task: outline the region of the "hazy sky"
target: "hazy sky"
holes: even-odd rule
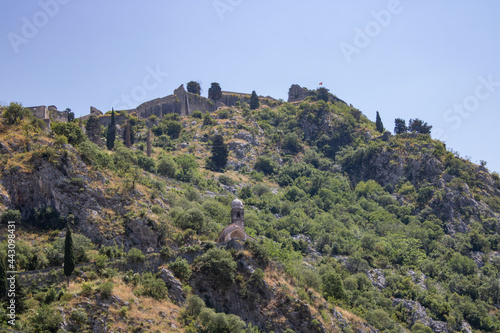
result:
[[[150,0],[146,1],[116,0],[97,1],[89,0],[0,0],[0,103],[21,102],[26,106],[55,104],[60,110],[70,107],[78,116],[88,113],[91,105],[102,110],[132,108],[147,100],[168,95],[181,84],[193,80],[200,80],[205,97],[211,82],[219,82],[223,90],[256,93],[286,100],[289,87],[294,83],[314,89],[321,82],[337,96],[358,108],[373,121],[378,110],[386,128],[393,131],[395,118],[421,118],[433,126],[433,137],[444,140],[447,145],[473,161],[486,160],[490,170],[500,171],[500,42],[500,2],[495,0],[402,1],[380,1],[206,0],[194,1]]]

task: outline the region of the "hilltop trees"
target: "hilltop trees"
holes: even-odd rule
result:
[[[396,119],[395,120],[395,128],[394,130],[395,134],[400,134],[405,133],[409,131],[413,133],[427,134],[431,134],[432,125],[429,125],[425,122],[417,118],[415,119],[410,119],[408,127],[407,127],[404,119],[398,118]]]
[[[394,130],[395,134],[399,134],[406,133],[408,130],[405,120],[400,118],[396,118],[395,121],[395,126]]]
[[[322,101],[328,102],[329,98],[329,89],[322,87],[321,87],[317,89],[317,100],[324,100]]]
[[[65,239],[64,263],[64,274],[65,274],[67,278],[68,288],[69,286],[69,280],[71,275],[74,270],[75,266],[75,259],[73,245],[73,241],[70,228],[67,225],[67,229]]]
[[[218,100],[222,98],[222,91],[220,86],[219,83],[215,82],[211,83],[211,86],[208,91],[208,98],[213,100],[216,104],[217,100]]]
[[[410,119],[409,124],[409,131],[424,134],[430,134],[432,127],[433,126],[429,125],[425,122],[417,118],[415,119]]]
[[[212,155],[209,159],[207,165],[210,169],[219,171],[223,169],[227,163],[228,154],[228,150],[227,146],[224,142],[222,135],[218,134],[213,137],[212,142],[212,147],[211,149]]]
[[[66,108],[65,111],[67,112],[68,118],[68,122],[73,122],[75,118],[75,114],[74,113],[70,108]]]
[[[378,132],[383,133],[384,131],[384,127],[380,116],[378,110],[376,113],[376,128]]]
[[[88,120],[85,129],[86,129],[86,133],[89,139],[94,143],[98,145],[100,145],[101,141],[101,126],[97,117],[95,116],[91,116]]]
[[[201,87],[199,82],[193,81],[191,81],[187,83],[187,91],[194,94],[200,95],[201,93]]]
[[[115,118],[114,107],[112,110],[111,118],[111,122],[108,126],[107,132],[107,136],[106,145],[109,150],[112,150],[114,147],[116,135],[116,127]]]
[[[249,105],[252,110],[259,108],[260,104],[259,99],[255,91],[252,91],[251,98],[250,96],[250,101]]]
[[[11,102],[8,107],[5,108],[3,112],[3,117],[4,117],[7,124],[17,124],[25,117],[30,115],[30,113],[29,109],[24,108],[22,105],[14,102]]]

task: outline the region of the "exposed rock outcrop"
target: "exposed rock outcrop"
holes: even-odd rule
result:
[[[428,316],[426,312],[424,307],[419,303],[414,301],[401,299],[395,298],[397,299],[393,299],[393,306],[397,306],[401,305],[401,310],[406,319],[407,323],[411,326],[417,323],[420,323],[431,328],[435,332],[443,332],[447,333],[452,331],[448,326],[446,322],[438,321],[434,320]]]
[[[180,281],[174,277],[174,276],[170,271],[163,268],[160,273],[159,277],[164,281],[168,289],[169,295],[172,300],[178,304],[184,304],[186,300],[186,295],[182,289],[182,285]]]

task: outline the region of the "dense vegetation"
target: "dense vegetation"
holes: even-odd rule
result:
[[[365,319],[381,331],[398,332],[405,328],[415,332],[427,332],[431,329],[417,323],[408,324],[409,310],[395,300],[415,301],[424,306],[432,320],[446,322],[451,329],[458,330],[465,320],[477,331],[491,332],[500,331],[499,243],[500,177],[446,149],[443,143],[430,139],[431,126],[419,119],[411,119],[408,128],[403,119],[395,119],[395,136],[380,135],[385,130],[377,111],[377,124],[369,120],[358,110],[337,99],[323,87],[303,101],[296,103],[279,103],[271,107],[241,103],[237,108],[222,108],[215,113],[182,118],[176,115],[144,120],[127,114],[128,135],[120,136],[114,120],[106,131],[92,117],[87,123],[87,136],[76,122],[53,125],[49,133],[21,106],[14,103],[4,109],[0,133],[6,142],[8,132],[17,132],[25,143],[18,156],[3,154],[0,161],[4,172],[16,165],[35,166],[43,160],[56,165],[68,155],[67,142],[88,167],[112,177],[126,194],[140,187],[148,196],[168,198],[168,210],[155,204],[132,211],[123,219],[142,218],[155,224],[164,246],[158,251],[162,261],[184,285],[188,298],[179,320],[187,332],[234,332],[259,330],[233,314],[217,313],[196,295],[192,282],[200,275],[220,288],[238,284],[242,289],[255,287],[279,265],[278,272],[290,279],[301,300],[313,306],[313,293],[321,294],[331,306],[336,305]],[[79,231],[75,216],[63,216],[51,206],[37,208],[23,218],[17,207],[9,207],[1,215],[2,223],[13,220],[29,224],[24,233],[44,235],[38,242],[17,241],[18,269],[22,271],[57,266],[63,262],[64,239],[57,234],[68,224],[74,224],[73,245],[76,264],[95,261],[95,268],[80,269],[90,277],[75,290],[56,283],[27,291],[20,301],[26,310],[20,325],[27,332],[42,331],[57,332],[60,313],[55,310],[56,304],[68,304],[73,294],[111,296],[115,287],[123,283],[137,296],[165,300],[169,294],[164,283],[156,274],[119,269],[108,262],[117,258],[125,265],[145,265],[146,257],[138,248],[125,249],[121,246],[98,247]],[[247,233],[259,240],[245,245],[249,256],[258,263],[257,271],[245,283],[235,261],[243,254],[215,247],[213,241],[228,222],[232,195],[224,190],[237,186],[238,195],[245,203],[245,224]],[[227,120],[237,122],[235,131],[244,131],[259,139],[255,153],[246,165],[238,165],[234,149],[228,152]],[[87,311],[75,309],[71,315],[75,328],[88,329]],[[67,183],[83,192],[85,186],[80,178],[70,178]],[[214,101],[220,99],[219,84],[212,84],[209,93]],[[151,153],[147,153],[148,126],[152,128]],[[374,283],[373,274],[383,275],[386,281],[380,285]],[[108,217],[107,224],[125,223],[119,217]],[[122,306],[120,316],[126,318],[131,306]],[[192,93],[199,93],[199,87],[192,80]],[[127,141],[131,132],[135,133],[134,142]],[[0,256],[6,253],[4,240]]]

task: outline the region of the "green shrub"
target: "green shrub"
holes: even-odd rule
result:
[[[203,115],[201,111],[195,110],[194,112],[193,110],[192,116],[193,118],[197,118],[201,119]]]
[[[170,259],[172,257],[173,253],[172,249],[168,246],[163,246],[160,251],[160,255],[161,259],[165,261]]]
[[[98,145],[88,140],[86,140],[78,145],[77,149],[81,157],[86,164],[104,168],[109,168],[113,166],[113,160],[112,156],[105,151],[100,149]]]
[[[226,286],[230,285],[234,283],[234,277],[237,265],[232,256],[230,252],[222,249],[211,249],[198,258],[200,263],[200,269],[206,276],[214,282],[221,286]]]
[[[253,186],[252,189],[255,194],[260,197],[261,196],[268,193],[271,193],[271,189],[265,185],[263,184],[257,184]]]
[[[235,184],[235,181],[230,177],[226,175],[223,174],[219,176],[219,182],[222,184],[230,186]]]
[[[162,175],[170,178],[174,178],[176,173],[177,168],[177,164],[171,156],[163,156],[158,159],[157,168],[158,173]]]
[[[70,319],[78,323],[82,324],[86,323],[87,319],[87,313],[82,309],[76,309],[71,313],[70,318]]]
[[[140,250],[136,248],[131,248],[127,254],[127,262],[130,263],[143,263],[145,260],[145,254]]]
[[[175,276],[184,282],[188,281],[192,273],[192,271],[187,260],[183,258],[179,257],[177,257],[175,261],[169,264],[169,269],[173,272]]]
[[[8,210],[2,213],[0,217],[0,221],[5,224],[6,224],[10,221],[13,221],[17,223],[21,222],[22,217],[20,211],[18,210],[8,209]]]
[[[195,295],[190,295],[189,297],[188,295],[186,302],[186,306],[184,310],[185,314],[194,318],[197,318],[203,308],[205,308],[205,303],[199,296]]]
[[[101,297],[105,298],[109,298],[112,294],[113,293],[114,285],[112,281],[106,281],[97,287],[97,290],[101,296]]]
[[[54,310],[48,305],[42,305],[36,309],[34,313],[29,319],[35,332],[57,332],[60,324],[63,320],[62,316],[58,310]]]
[[[276,173],[276,169],[277,167],[276,163],[269,158],[267,157],[258,157],[254,167],[257,171],[262,171],[264,174],[269,175]]]
[[[143,275],[141,282],[141,294],[158,300],[165,299],[168,294],[168,290],[166,285],[164,281],[160,278],[153,276],[150,272]]]
[[[68,143],[68,138],[66,136],[62,135],[56,135],[54,143],[58,146],[61,146]]]
[[[295,154],[301,151],[302,150],[302,146],[299,141],[298,135],[295,133],[289,133],[285,135],[285,136],[283,144],[283,148],[289,150],[291,153]]]
[[[68,139],[68,143],[76,146],[85,140],[85,136],[81,128],[75,123],[60,123],[56,122],[51,125],[52,132],[58,135],[64,135]]]

